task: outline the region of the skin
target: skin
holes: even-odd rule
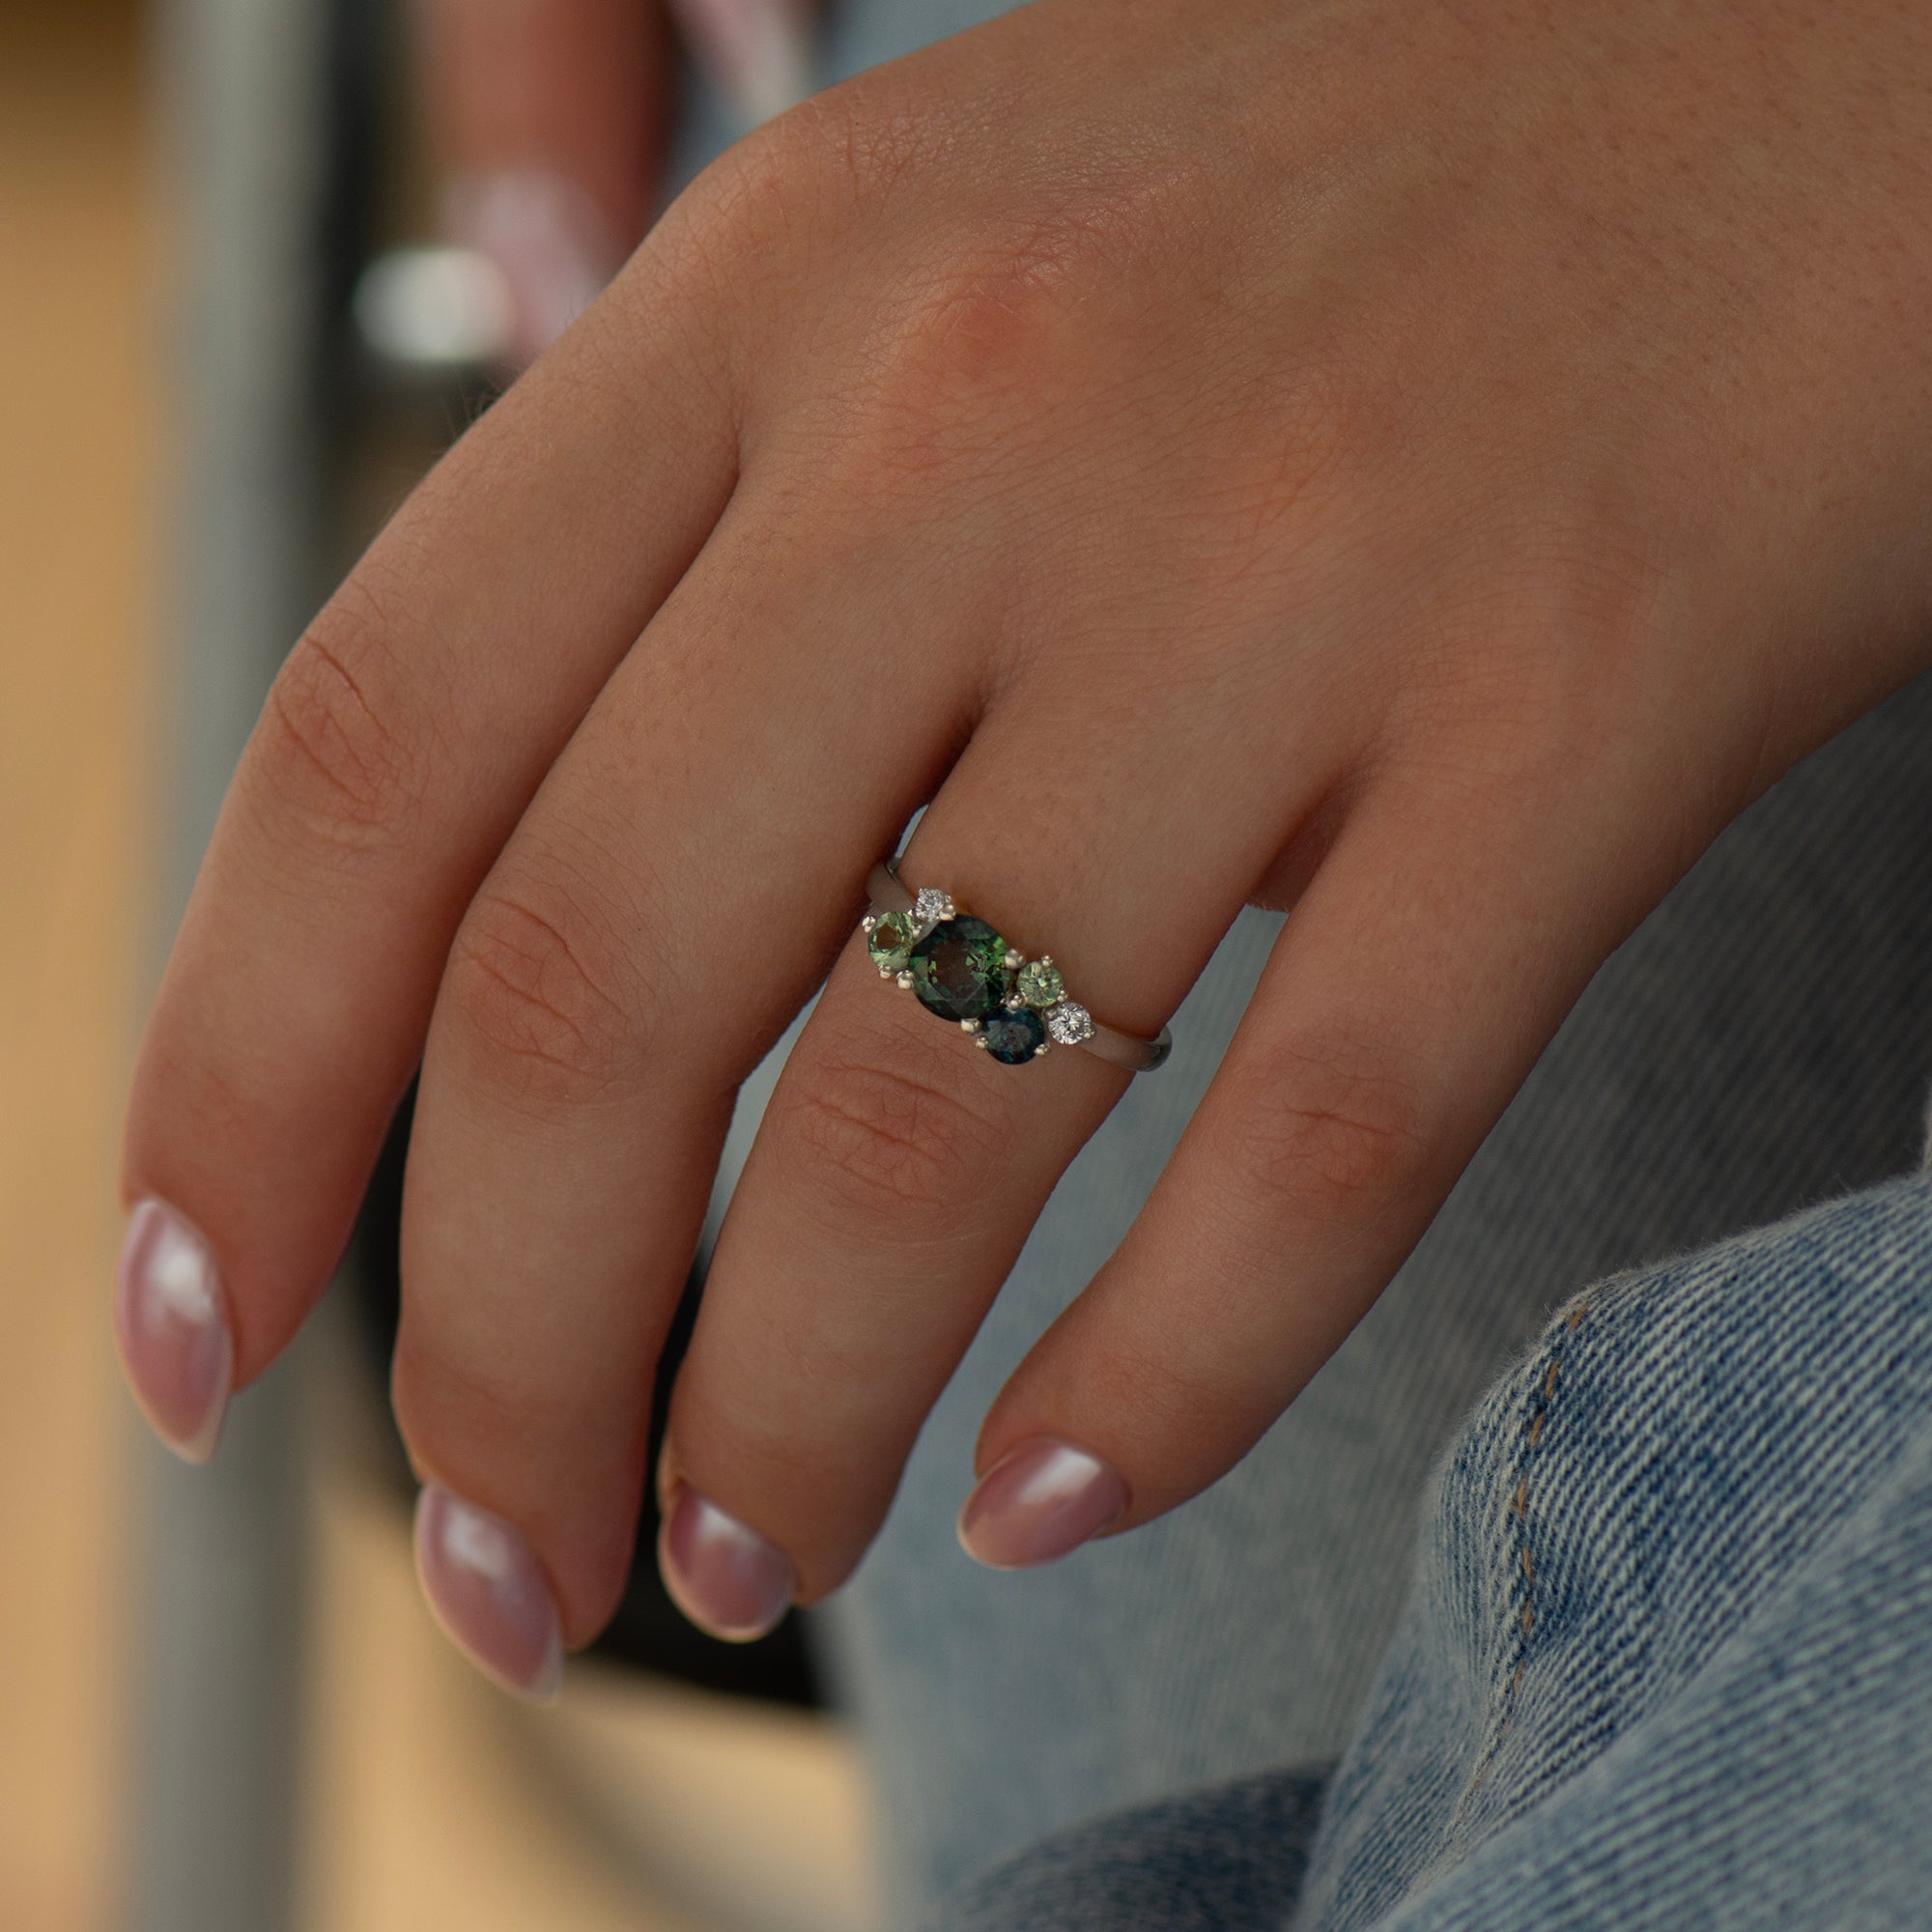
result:
[[[912,1440],[1060,1174],[1126,1084],[1084,1053],[1006,1069],[878,980],[855,934],[867,868],[930,799],[903,869],[993,920],[1115,1026],[1157,1031],[1245,901],[1294,909],[1222,1070],[1125,1243],[1021,1365],[984,1422],[978,1466],[1040,1433],[1086,1444],[1127,1478],[1126,1531],[1188,1499],[1242,1457],[1375,1299],[1596,968],[1733,815],[1787,767],[1932,661],[1932,21],[1918,0],[1046,0],[816,98],[730,151],[656,226],[611,289],[452,451],[397,515],[289,659],[237,776],[149,1027],[131,1099],[125,1189],[175,1202],[215,1243],[236,1311],[239,1383],[283,1350],[332,1271],[391,1108],[422,1062],[405,1214],[396,1408],[417,1467],[525,1529],[556,1587],[570,1642],[590,1638],[620,1594],[641,1482],[650,1368],[692,1252],[735,1088],[829,970],[729,1212],[671,1417],[668,1465],[791,1554],[810,1602],[843,1580],[879,1526]]]

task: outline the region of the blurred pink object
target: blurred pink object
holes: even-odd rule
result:
[[[746,130],[795,105],[811,92],[811,11],[795,0],[670,0],[672,12],[695,57],[706,71]]]
[[[1060,1438],[1040,1435],[1018,1444],[983,1476],[961,1511],[958,1537],[968,1554],[988,1567],[1012,1570],[1046,1563],[1069,1553],[1117,1520],[1126,1508],[1127,1489],[1120,1474],[1097,1457]]]
[[[453,240],[492,262],[501,276],[511,317],[506,358],[519,369],[535,359],[594,299],[619,266],[621,253],[606,234],[587,194],[567,179],[541,168],[508,169],[464,178],[449,186],[443,224]]]
[[[128,1380],[148,1422],[166,1445],[190,1463],[206,1463],[215,1448],[232,1386],[234,1350],[225,1293],[210,1243],[181,1213],[156,1199],[138,1202],[130,1217],[118,1268],[114,1305],[115,1331]]]
[[[485,1674],[518,1696],[541,1702],[553,1700],[560,1691],[563,1662],[560,1622],[554,1593],[528,1540],[509,1522],[433,1483],[422,1488],[415,1515],[415,1553],[419,1578],[429,1605],[447,1637]]]

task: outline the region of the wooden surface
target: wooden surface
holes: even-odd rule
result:
[[[324,1496],[321,1627],[303,1932],[866,1932],[872,1923],[863,1787],[849,1747],[820,1721],[578,1664],[557,1708],[532,1711],[496,1693],[447,1648],[421,1611],[399,1542],[394,1501],[338,1478]]]
[[[105,1312],[119,1219],[112,1192],[120,1110],[158,895],[148,880],[162,844],[156,751],[168,669],[158,624],[165,439],[165,278],[137,9],[119,0],[0,7],[0,1925],[7,1932],[101,1932],[118,1921],[124,1728],[132,1691],[124,1663],[132,1417],[112,1360]],[[589,1676],[532,1726],[448,1653],[418,1605],[395,1505],[340,1471],[323,1483],[303,1932],[695,1932],[721,1919],[701,1902],[711,1873],[724,1882],[718,1900],[778,1924],[781,1900],[834,1926],[865,1922],[863,1804],[851,1753],[827,1728]]]
[[[124,1533],[124,1406],[103,1319],[117,1225],[111,1183],[141,922],[145,727],[154,690],[149,659],[156,446],[144,138],[133,10],[71,4],[0,8],[0,1922],[12,1932],[59,1932],[108,1924],[116,1884],[117,1715],[124,1705],[117,1615]]]

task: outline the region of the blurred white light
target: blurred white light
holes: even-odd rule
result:
[[[504,359],[511,345],[515,321],[512,293],[495,262],[479,252],[446,245],[396,249],[378,258],[363,271],[354,295],[354,314],[361,338],[373,353],[388,361],[419,367],[485,364]]]

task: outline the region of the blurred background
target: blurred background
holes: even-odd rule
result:
[[[501,376],[502,297],[473,261],[436,248],[436,193],[394,0],[20,0],[0,10],[0,1927],[7,1932],[380,1932],[406,1927],[862,1932],[873,1921],[863,1776],[795,1624],[744,1650],[708,1644],[671,1615],[643,1564],[611,1636],[549,1711],[528,1711],[495,1692],[445,1646],[418,1602],[408,1548],[408,1491],[384,1395],[402,1128],[387,1154],[343,1278],[289,1362],[239,1401],[214,1465],[188,1472],[147,1444],[115,1369],[106,1313],[120,1218],[113,1191],[120,1111],[136,1030],[224,783],[279,657],[340,570]],[[688,74],[671,183],[725,125]]]

